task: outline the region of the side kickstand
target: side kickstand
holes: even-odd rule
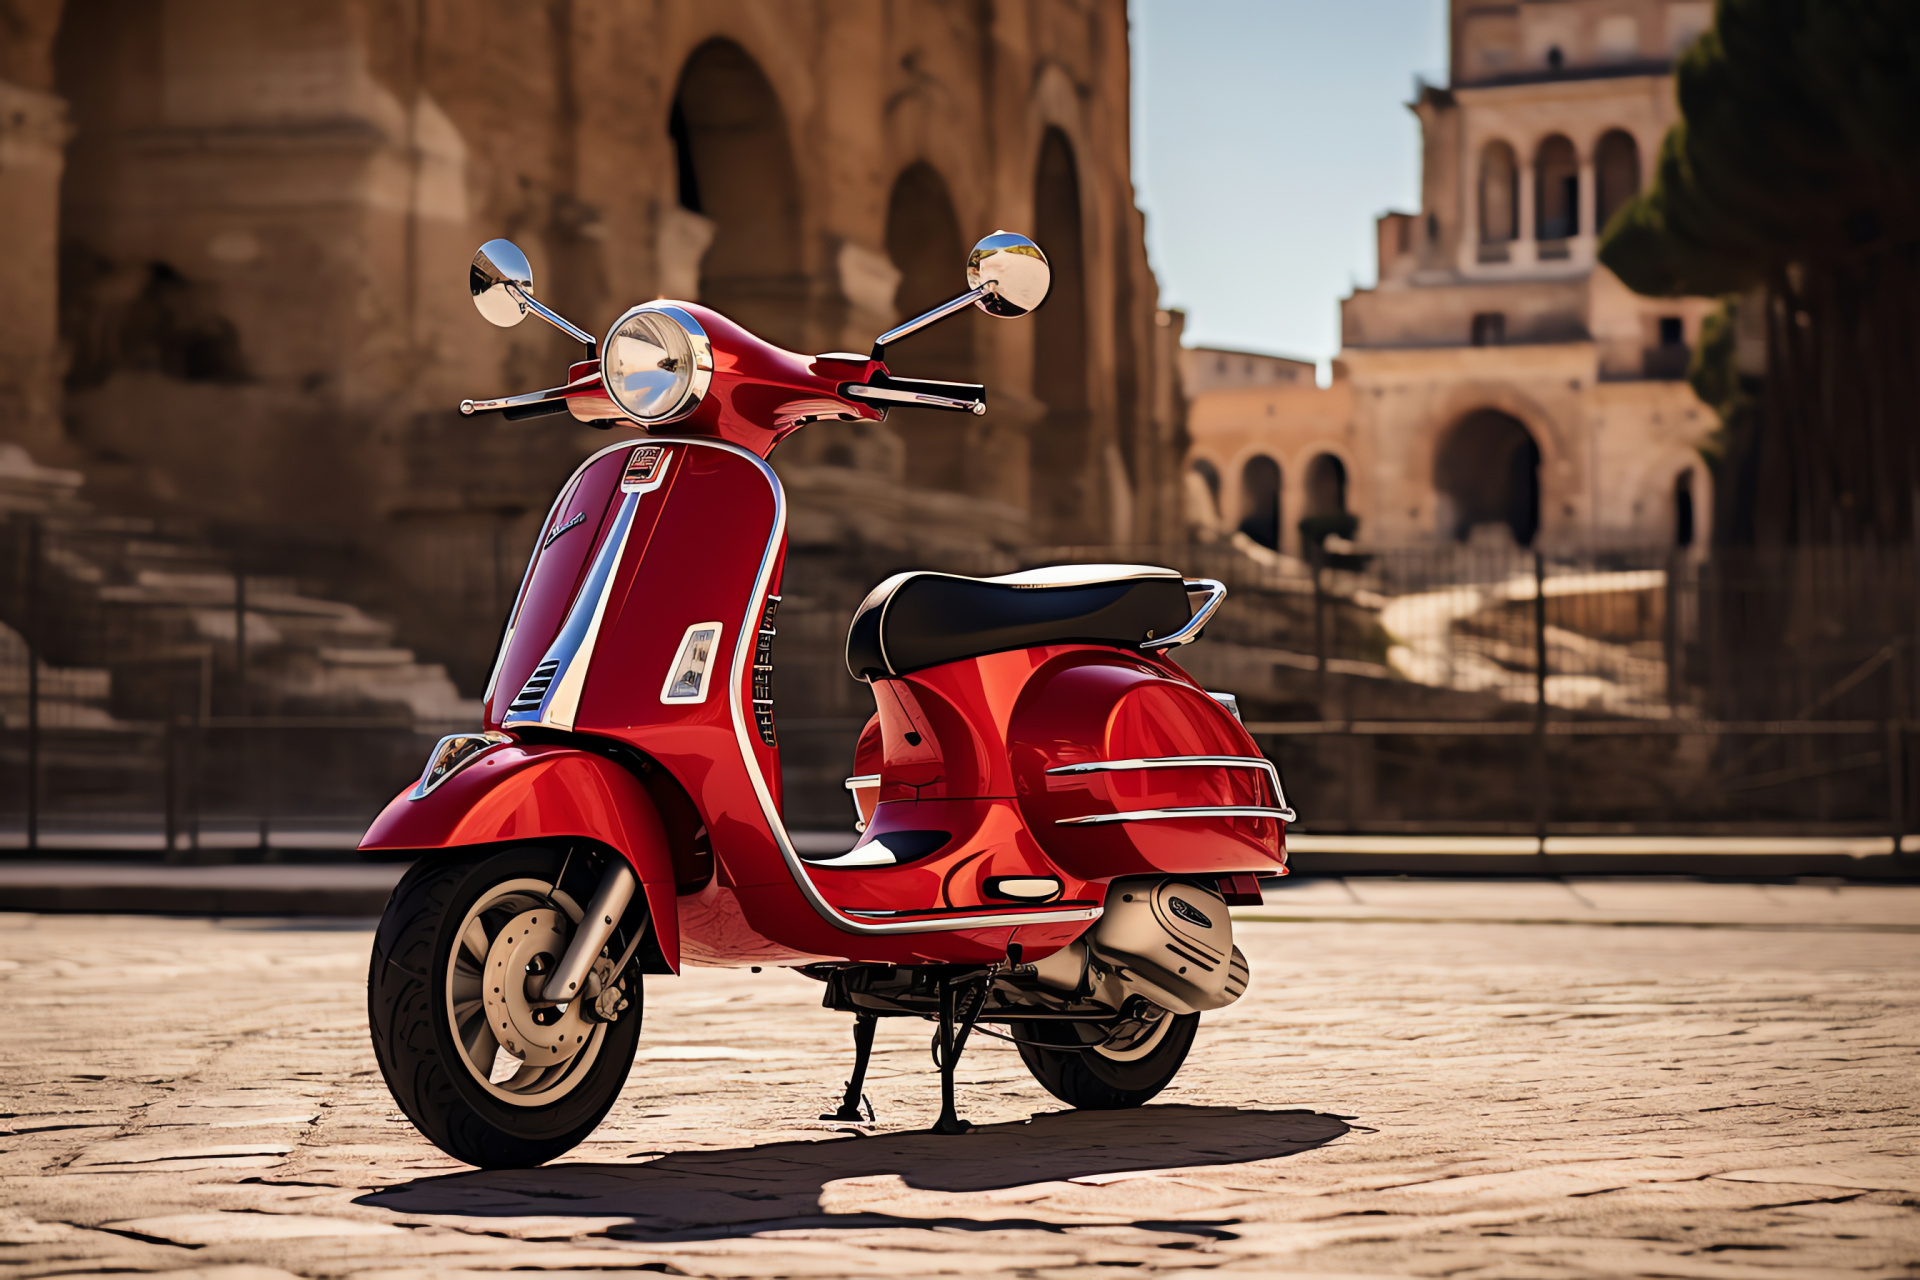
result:
[[[940,991],[941,1001],[940,1024],[935,1040],[936,1061],[941,1073],[942,1111],[931,1132],[942,1134],[963,1134],[971,1131],[971,1126],[957,1117],[955,1101],[955,1072],[969,1035],[985,1003],[985,984],[972,983],[960,984],[942,979]]]
[[[865,1099],[863,1092],[864,1079],[868,1069],[878,1020],[872,1013],[856,1013],[854,1032],[856,1056],[852,1074],[846,1085],[843,1101],[836,1112],[822,1115],[821,1120],[871,1123],[875,1116],[870,1102]]]

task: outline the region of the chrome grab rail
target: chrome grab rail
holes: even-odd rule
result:
[[[1162,650],[1187,644],[1198,638],[1199,633],[1226,598],[1227,588],[1221,581],[1209,579],[1183,579],[1183,585],[1190,594],[1204,590],[1209,594],[1186,624],[1170,636],[1141,642],[1138,647],[1143,650]]]
[[[1148,820],[1221,817],[1267,817],[1290,823],[1295,817],[1293,809],[1262,806],[1195,806],[1131,811],[1092,815],[1056,820],[1056,825],[1097,825]]]
[[[1145,810],[1058,820],[1056,825],[1087,825],[1144,818],[1163,818],[1185,816],[1273,816],[1290,823],[1296,820],[1295,811],[1288,805],[1277,767],[1267,758],[1221,755],[1196,755],[1083,762],[1046,769],[1047,776],[1055,776],[1186,767],[1236,767],[1262,769],[1266,772],[1277,806],[1214,806],[1198,808]]]

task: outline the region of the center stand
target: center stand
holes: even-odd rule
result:
[[[971,1126],[957,1118],[955,1103],[955,1071],[969,1035],[986,1002],[986,982],[974,976],[964,980],[941,979],[939,1029],[934,1040],[935,1061],[941,1072],[942,1111],[931,1132],[943,1134],[963,1134],[971,1131]]]

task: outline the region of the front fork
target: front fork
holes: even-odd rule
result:
[[[542,990],[542,999],[556,1004],[567,1003],[581,993],[594,963],[607,943],[638,887],[638,879],[626,859],[616,855],[611,861],[584,913],[564,955]],[[650,925],[649,920],[635,931],[635,938],[613,975],[615,981]]]

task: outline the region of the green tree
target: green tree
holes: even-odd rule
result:
[[[1728,340],[1696,365],[1695,385],[1720,389],[1725,465],[1718,467],[1721,540],[1772,545],[1907,542],[1914,536],[1916,486],[1920,486],[1920,0],[1717,0],[1714,26],[1681,56],[1676,73],[1681,120],[1663,140],[1652,185],[1618,212],[1605,231],[1599,256],[1631,289],[1653,295],[1716,295],[1759,290],[1766,310],[1767,362],[1756,405],[1740,396]]]

